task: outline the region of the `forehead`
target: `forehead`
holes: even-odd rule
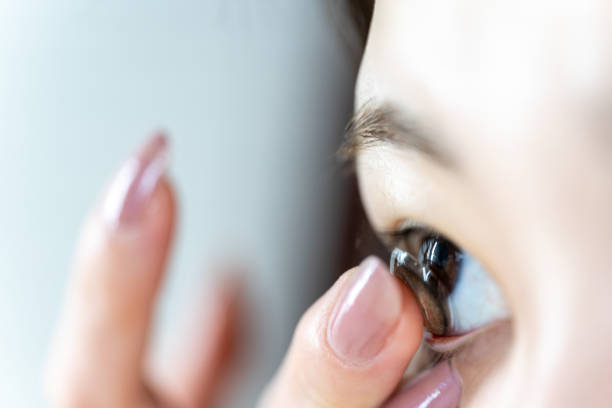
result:
[[[465,121],[477,120],[480,125],[499,125],[499,120],[506,120],[510,111],[514,117],[528,118],[534,115],[554,115],[578,106],[594,105],[605,99],[609,92],[611,69],[611,7],[604,1],[549,2],[545,1],[417,1],[379,0],[377,4],[357,89],[357,104],[374,99],[383,99],[418,113],[437,116],[437,120],[459,118]]]
[[[612,10],[607,1],[593,0],[561,2],[505,0],[497,1],[438,1],[378,0],[356,90],[356,107],[369,103],[389,103],[423,123],[429,134],[457,156],[461,172],[436,171],[436,180],[442,180],[458,194],[468,194],[472,197],[488,197],[490,208],[505,209],[509,220],[528,214],[539,219],[550,219],[550,225],[559,225],[559,219],[569,219],[579,206],[575,199],[592,193],[601,202],[609,202],[612,192],[610,181],[612,143],[610,122],[612,71]],[[358,158],[358,170],[366,205],[373,221],[385,212],[378,209],[405,202],[407,194],[396,200],[391,199],[395,187],[384,184],[384,180],[395,180],[403,186],[402,176],[410,174],[429,180],[432,173],[384,151],[363,151]],[[399,216],[395,208],[388,217]]]

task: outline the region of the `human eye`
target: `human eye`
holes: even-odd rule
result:
[[[509,313],[501,290],[478,261],[469,254],[441,235],[423,226],[414,226],[391,234],[387,242],[393,249],[391,253],[390,271],[412,289],[421,307],[427,331],[432,335],[442,337],[463,335],[486,325],[508,317]]]

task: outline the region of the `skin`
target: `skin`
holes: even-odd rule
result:
[[[612,11],[604,2],[463,2],[458,6],[452,2],[381,0],[377,4],[357,86],[357,109],[366,104],[392,104],[401,113],[423,123],[436,143],[448,152],[453,162],[446,164],[417,150],[386,143],[360,150],[356,161],[362,197],[374,229],[389,230],[410,219],[434,228],[479,259],[502,289],[513,319],[471,335],[452,358],[464,382],[463,407],[609,407],[612,354],[608,350],[612,332],[609,299],[612,288],[607,260],[612,243],[612,162],[610,156],[612,145],[605,113],[609,106]],[[50,405],[62,407],[196,407],[212,405],[222,369],[227,365],[239,297],[232,281],[208,292],[210,303],[191,308],[177,348],[160,357],[147,352],[150,323],[171,242],[176,209],[170,181],[163,177],[148,199],[137,222],[126,229],[109,228],[101,208],[105,195],[92,207],[75,250],[75,260],[55,340],[51,349],[45,383]],[[401,311],[376,354],[357,362],[333,349],[329,337],[330,316],[359,269],[348,270],[302,317],[284,361],[260,399],[260,407],[377,407],[391,396],[421,342],[423,323],[414,295],[388,274],[381,275],[388,293],[380,293],[381,302],[395,295]]]
[[[207,302],[190,306],[183,315],[184,330],[175,332],[176,345],[158,355],[149,352],[150,328],[157,296],[161,288],[175,221],[175,201],[171,183],[162,173],[167,143],[162,136],[155,136],[122,166],[87,217],[75,251],[74,264],[55,338],[51,348],[45,379],[45,387],[50,405],[60,407],[192,407],[213,406],[225,368],[230,364],[232,343],[235,339],[239,298],[238,283],[230,279],[218,287],[204,290],[196,296]],[[420,344],[423,332],[423,321],[414,295],[388,272],[384,263],[373,258],[360,267],[349,270],[302,317],[282,367],[261,396],[260,406],[273,408],[290,406],[317,407],[375,407],[384,402],[394,390]]]
[[[177,345],[158,356],[148,353],[151,318],[163,276],[175,219],[175,203],[170,181],[162,179],[151,195],[139,221],[126,228],[109,227],[102,210],[106,192],[94,206],[84,225],[75,253],[75,259],[57,332],[51,348],[44,383],[49,405],[59,407],[193,407],[212,406],[225,367],[229,364],[231,353],[227,346],[234,338],[239,299],[238,283],[230,279],[215,288],[203,289],[198,298],[208,300],[205,304],[189,307],[183,317],[185,330],[176,333]],[[261,396],[260,406],[269,408],[293,406],[314,407],[339,406],[374,407],[386,400],[400,381],[421,340],[423,323],[417,303],[411,292],[386,272],[382,275],[399,301],[400,311],[381,348],[367,361],[354,361],[338,355],[330,346],[326,335],[332,310],[358,270],[354,268],[345,273],[302,317],[282,367]]]
[[[385,143],[362,150],[356,159],[362,198],[375,230],[392,230],[407,219],[431,226],[477,257],[499,284],[512,312],[512,323],[475,337],[454,359],[464,381],[463,407],[544,407],[609,406],[612,395],[608,384],[612,371],[610,297],[612,286],[608,254],[612,245],[612,140],[609,121],[612,50],[609,3],[601,1],[573,2],[443,2],[379,0],[376,7],[356,92],[357,107],[388,104],[429,129],[429,136],[454,159],[450,166],[416,150]],[[483,341],[483,335],[498,341]]]

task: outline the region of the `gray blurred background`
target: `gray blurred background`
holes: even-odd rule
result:
[[[0,303],[0,407],[45,407],[39,386],[46,349],[57,315],[80,222],[111,173],[154,129],[166,129],[171,137],[171,176],[176,183],[180,204],[180,220],[175,249],[161,302],[156,327],[157,346],[172,341],[173,327],[195,286],[206,285],[214,271],[205,268],[221,256],[234,256],[250,264],[248,279],[249,333],[238,371],[233,376],[234,391],[227,393],[223,406],[249,406],[277,367],[288,345],[294,325],[305,308],[322,293],[340,271],[349,220],[345,211],[350,182],[333,156],[350,113],[359,50],[337,1],[231,0],[170,2],[166,1],[0,0]]]

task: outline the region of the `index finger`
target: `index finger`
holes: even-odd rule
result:
[[[414,295],[392,275],[379,259],[370,256],[360,266],[345,273],[328,292],[307,311],[298,325],[290,349],[280,370],[261,401],[263,407],[309,406],[338,407],[375,407],[384,402],[397,386],[421,342],[423,331],[423,322],[420,310]]]

